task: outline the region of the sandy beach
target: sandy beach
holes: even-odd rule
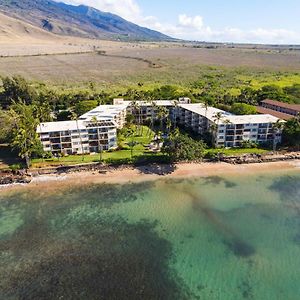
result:
[[[136,167],[131,167],[111,169],[107,171],[80,172],[64,174],[43,175],[35,176],[30,184],[17,184],[0,187],[0,192],[8,191],[23,190],[21,189],[40,190],[47,189],[47,193],[50,189],[56,190],[62,188],[66,188],[74,185],[95,184],[99,184],[103,183],[110,184],[125,184],[131,182],[139,182],[152,180],[200,177],[217,176],[240,176],[248,174],[271,173],[277,172],[282,173],[293,171],[300,171],[300,163],[299,160],[276,162],[269,163],[247,164],[236,165],[224,163],[184,163],[173,165],[156,165]]]

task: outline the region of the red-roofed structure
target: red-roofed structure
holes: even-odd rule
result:
[[[296,104],[291,104],[273,100],[268,99],[261,101],[261,105],[262,107],[273,111],[282,113],[293,116],[297,116],[300,112],[300,105]]]

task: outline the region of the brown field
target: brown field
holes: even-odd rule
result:
[[[92,80],[104,87],[113,85],[126,86],[143,82],[147,84],[182,84],[199,79],[199,73],[203,73],[210,65],[223,69],[231,69],[242,68],[256,72],[265,71],[276,72],[281,71],[296,72],[300,70],[300,51],[296,50],[265,48],[254,49],[242,47],[233,49],[222,47],[217,49],[193,48],[191,44],[161,43],[128,43],[57,36],[17,20],[0,14],[0,76],[21,75],[28,79],[48,82],[56,86],[69,85],[75,85],[80,86]],[[96,54],[100,50],[105,52],[107,56]]]
[[[0,57],[0,75],[14,75],[18,74],[32,80],[42,80],[58,85],[69,83],[80,84],[91,81],[106,85],[115,84],[126,85],[140,81],[146,82],[175,83],[182,83],[188,81],[196,80],[200,71],[207,66],[215,66],[227,68],[241,67],[258,70],[281,71],[290,71],[295,72],[300,69],[300,53],[294,52],[277,53],[260,50],[228,49],[198,49],[185,47],[165,46],[157,47],[135,44],[127,45],[110,42],[103,42],[101,49],[106,51],[109,56],[99,55],[95,52],[76,54],[42,55],[38,56],[12,57]],[[50,54],[53,50],[68,52],[63,46],[56,45],[56,49],[48,47]],[[135,58],[148,60],[154,63],[156,67],[151,67],[147,61],[137,60]],[[80,47],[80,51],[88,51]]]

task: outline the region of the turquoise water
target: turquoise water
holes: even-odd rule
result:
[[[0,299],[265,299],[300,299],[300,172],[281,173],[222,177],[217,176],[182,180],[171,180],[161,179],[157,181],[122,185],[90,185],[60,188],[58,182],[56,191],[38,190],[33,192],[26,188],[17,192],[0,194]]]

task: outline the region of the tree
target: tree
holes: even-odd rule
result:
[[[93,109],[98,106],[98,101],[94,100],[84,100],[79,102],[75,105],[74,112],[78,115],[82,115],[89,111]]]
[[[238,101],[244,103],[252,105],[258,105],[257,92],[257,91],[249,87],[245,87],[247,88],[242,89],[240,94],[237,98]]]
[[[289,102],[290,100],[282,88],[276,85],[265,85],[267,86],[263,86],[257,93],[257,98],[258,102],[262,101],[266,99],[279,100],[277,101]]]
[[[74,112],[72,112],[71,115],[71,119],[76,121],[76,123],[77,133],[78,133],[81,146],[82,160],[83,162],[85,158],[84,155],[84,149],[82,139],[81,132],[79,128],[78,117],[78,115]]]
[[[234,103],[231,107],[231,111],[233,114],[240,115],[247,115],[256,114],[257,112],[257,111],[256,107],[248,104],[242,103]]]
[[[12,129],[12,135],[11,144],[12,148],[17,150],[20,157],[24,159],[26,163],[26,167],[29,168],[30,166],[30,161],[33,155],[41,155],[43,151],[41,143],[38,135],[36,131],[39,121],[35,114],[35,110],[34,106],[26,104],[22,102],[16,103],[14,101],[8,113],[8,118],[11,123]]]
[[[133,128],[128,128],[126,132],[125,137],[129,138],[130,136],[131,140],[128,144],[129,148],[130,146],[131,156],[131,160],[133,157],[133,148],[139,143],[135,141],[134,140],[135,132]]]
[[[38,95],[35,89],[28,84],[28,83],[23,77],[19,76],[15,76],[11,78],[9,77],[1,77],[4,91],[1,94],[1,100],[2,107],[7,107],[14,103],[15,102],[21,101],[26,104],[30,104],[37,100]]]
[[[158,115],[157,113],[158,118],[160,121],[160,129],[163,133],[163,125],[164,121],[169,114],[169,112],[167,108],[162,106],[161,105],[158,109]]]
[[[100,154],[100,163],[102,160],[102,154],[103,150],[102,145],[100,139],[98,124],[98,120],[97,120],[96,116],[93,116],[91,119],[91,121],[96,128],[97,126],[97,134],[98,146],[98,150]]]
[[[300,115],[298,115],[298,116],[286,122],[283,131],[283,137],[284,143],[290,146],[296,147],[299,151],[300,147]]]
[[[178,107],[178,101],[176,100],[175,99],[173,103],[174,105],[174,128],[178,127],[177,126],[177,121]]]
[[[71,112],[67,110],[63,110],[61,111],[58,113],[57,113],[56,117],[57,121],[66,121],[72,119],[72,112]]]
[[[277,120],[276,123],[273,124],[273,151],[276,151],[277,143],[277,138],[276,138],[278,133],[282,132],[282,131],[284,127],[284,122],[283,124],[282,120]]]
[[[181,134],[175,131],[175,133],[170,135],[163,145],[162,152],[167,154],[171,161],[185,161],[200,160],[203,158],[206,145],[203,141],[198,141],[186,135]]]

